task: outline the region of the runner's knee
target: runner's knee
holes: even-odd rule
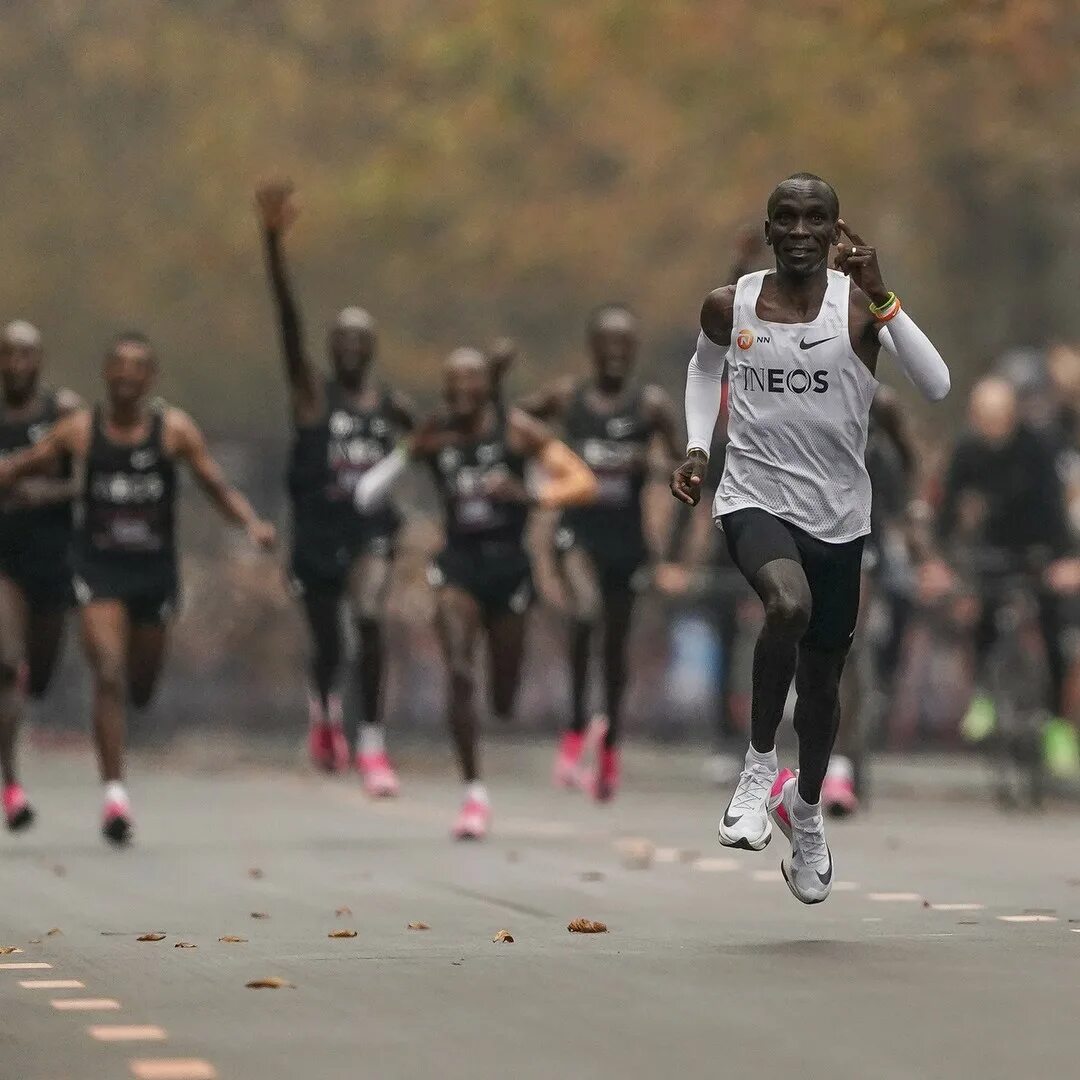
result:
[[[809,624],[811,615],[811,605],[808,590],[804,595],[799,589],[782,586],[767,595],[764,602],[766,627],[771,636],[780,637],[798,641],[805,632]]]

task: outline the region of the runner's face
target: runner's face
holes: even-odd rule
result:
[[[156,371],[156,363],[152,352],[147,346],[137,342],[121,342],[105,361],[104,374],[109,400],[113,405],[128,406],[136,404],[146,396],[152,387]]]
[[[348,384],[355,383],[366,371],[374,356],[376,340],[375,335],[370,329],[336,327],[330,333],[330,350],[335,376],[342,382]]]
[[[620,385],[628,377],[636,358],[638,343],[636,330],[630,317],[619,316],[605,319],[589,333],[589,347],[598,379],[605,384]]]
[[[475,417],[486,404],[491,396],[492,388],[490,373],[486,364],[463,364],[448,366],[445,371],[444,398],[449,412],[453,419],[462,420]]]
[[[827,265],[830,246],[838,242],[839,235],[834,206],[827,190],[820,184],[808,181],[792,181],[782,186],[781,191],[770,211],[766,226],[766,237],[774,250],[777,267],[793,277],[808,277]]]
[[[0,348],[0,381],[5,399],[13,403],[20,403],[29,399],[36,390],[40,374],[41,360],[41,349],[20,345],[5,345]]]

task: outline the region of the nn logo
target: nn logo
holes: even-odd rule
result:
[[[738,331],[735,341],[740,350],[749,350],[756,341],[768,345],[771,341],[770,337],[765,335],[757,335],[752,331],[748,329],[742,329]]]
[[[743,371],[743,390],[748,391],[756,390],[771,393],[786,393],[803,394],[809,391],[816,393],[825,393],[828,389],[828,373],[825,369],[809,372],[800,368],[791,369],[746,367]]]

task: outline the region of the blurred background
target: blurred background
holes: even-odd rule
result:
[[[1032,422],[1076,405],[1080,304],[1080,25],[1074,5],[1046,0],[896,1],[562,0],[42,0],[6,7],[1,27],[4,196],[0,201],[0,318],[29,318],[44,330],[51,380],[96,398],[103,342],[120,327],[139,326],[156,342],[163,361],[162,393],[204,423],[226,468],[263,510],[285,523],[283,472],[289,431],[282,373],[251,195],[258,179],[284,173],[295,181],[304,213],[288,244],[312,354],[322,354],[326,322],[343,304],[362,303],[380,320],[380,372],[426,407],[434,402],[436,364],[450,347],[512,334],[523,350],[509,387],[521,393],[559,373],[584,370],[584,316],[599,301],[626,300],[643,317],[642,373],[680,397],[702,296],[726,280],[738,230],[763,218],[764,199],[778,180],[798,169],[822,173],[838,188],[845,218],[879,248],[886,276],[949,360],[954,393],[931,413],[897,382],[920,452],[910,497],[932,510],[970,385],[1012,349],[1027,348]],[[301,732],[305,639],[277,562],[248,553],[195,498],[187,501],[186,600],[162,697],[135,737],[164,738],[178,731]],[[638,735],[705,742],[712,737],[713,676],[727,664],[739,719],[739,663],[699,615],[693,587],[674,596],[651,590],[642,603],[626,726]],[[429,493],[420,486],[406,498],[411,513],[391,609],[389,727],[441,734],[441,676],[422,565],[439,540]],[[897,647],[903,678],[879,725],[878,743],[906,747],[957,744],[971,689],[964,623],[915,614]],[[545,600],[534,621],[519,723],[552,731],[568,707],[557,586],[545,575]],[[52,727],[86,726],[80,661],[70,639],[64,676],[39,716]],[[658,545],[669,527],[670,499],[659,485],[649,504]],[[534,541],[543,565],[551,522],[538,521]],[[752,640],[754,611],[744,604],[741,645]],[[1070,443],[1059,457],[1068,482]],[[704,507],[693,525],[705,537]]]

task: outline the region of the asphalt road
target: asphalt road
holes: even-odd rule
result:
[[[504,746],[489,761],[497,831],[487,844],[455,845],[447,836],[458,793],[447,762],[426,756],[408,761],[403,798],[394,803],[368,803],[352,779],[314,777],[297,768],[208,770],[166,761],[135,763],[137,844],[125,853],[107,850],[97,837],[97,792],[89,760],[72,754],[39,756],[26,770],[41,821],[27,836],[0,838],[0,943],[23,950],[0,957],[0,1076],[5,1080],[99,1080],[132,1077],[310,1080],[385,1078],[829,1077],[841,1080],[1075,1075],[1080,1053],[1075,1001],[1080,965],[1080,856],[1075,807],[1062,806],[1037,817],[1004,818],[979,799],[953,798],[946,773],[916,798],[884,795],[864,818],[830,827],[839,885],[826,905],[797,905],[778,876],[782,835],[762,854],[724,851],[715,844],[715,823],[725,797],[703,784],[690,755],[631,754],[623,797],[605,808],[546,787],[547,754]],[[604,920],[608,934],[568,934],[570,918]],[[246,982],[272,975],[293,988],[247,989]],[[511,931],[513,944],[491,941],[500,928]],[[148,930],[166,934],[158,943],[136,940]],[[354,938],[327,937],[342,928],[357,930]]]

